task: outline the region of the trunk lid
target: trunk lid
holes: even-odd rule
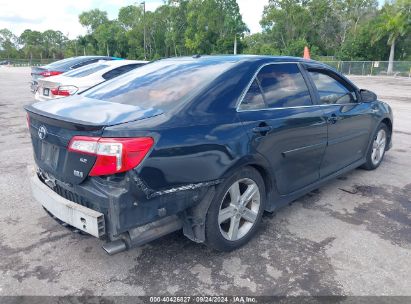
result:
[[[38,80],[36,79],[42,78],[41,73],[47,70],[45,67],[36,67],[36,66],[31,68],[31,75],[33,80]]]
[[[38,79],[37,92],[39,94],[40,100],[45,100],[52,99],[53,97],[51,91],[52,89],[57,88],[61,85],[59,81],[58,83],[58,79],[54,79],[51,81],[46,78]]]
[[[53,100],[41,102],[26,107],[29,117],[29,128],[33,146],[34,156],[37,166],[49,175],[51,179],[55,179],[72,184],[79,184],[86,179],[96,160],[96,157],[92,155],[81,154],[68,151],[68,146],[71,139],[75,136],[81,136],[98,137],[102,136],[104,127],[111,126],[152,117],[162,114],[162,110],[148,109],[142,109],[136,106],[126,105],[86,98],[79,96],[75,96],[65,98],[61,100]]]

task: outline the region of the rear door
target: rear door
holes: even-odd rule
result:
[[[321,107],[313,105],[313,95],[312,88],[308,86],[300,67],[298,63],[274,63],[263,66],[251,83],[238,108],[238,115],[244,126],[251,140],[251,150],[261,154],[271,163],[271,172],[275,179],[278,190],[282,195],[293,192],[318,180],[321,161],[325,150],[327,139],[327,124]]]
[[[359,96],[356,88],[347,81],[331,70],[318,68],[308,68],[308,73],[316,90],[316,97],[318,104],[320,104],[327,118],[328,126],[328,141],[326,150],[320,171],[320,176],[324,177],[333,173],[361,159],[365,154],[368,144],[373,122],[368,104],[359,102]]]

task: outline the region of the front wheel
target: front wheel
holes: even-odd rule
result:
[[[379,167],[384,157],[386,150],[387,145],[389,138],[389,132],[387,126],[382,122],[377,129],[376,133],[374,135],[373,141],[367,153],[366,158],[366,162],[363,166],[364,169],[369,170],[373,170]]]
[[[230,251],[238,248],[248,242],[255,233],[261,220],[262,215],[264,211],[266,197],[265,192],[264,182],[260,174],[254,169],[250,167],[246,167],[241,169],[223,183],[219,185],[208,212],[206,222],[206,242],[208,246],[221,251]]]

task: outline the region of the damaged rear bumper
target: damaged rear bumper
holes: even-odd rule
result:
[[[99,238],[103,237],[109,242],[102,247],[110,254],[113,254],[135,246],[139,246],[182,228],[184,235],[196,242],[204,242],[205,238],[204,230],[206,213],[213,196],[215,187],[221,181],[216,181],[182,186],[161,191],[155,191],[151,189],[140,179],[134,174],[127,175],[119,181],[106,181],[94,178],[88,180],[81,185],[72,185],[62,182],[40,169],[35,173],[31,167],[31,185],[34,198],[52,215],[61,221],[80,230]]]
[[[74,227],[98,238],[99,238],[105,235],[105,226],[104,215],[101,213],[70,201],[60,196],[43,183],[40,180],[37,175],[31,177],[30,182],[33,196],[47,211],[60,220]]]

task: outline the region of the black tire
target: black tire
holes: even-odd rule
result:
[[[366,156],[366,163],[360,167],[366,170],[374,170],[379,167],[384,158],[385,153],[391,136],[390,132],[386,124],[382,123],[381,123],[373,135],[372,140],[372,142],[369,147]],[[372,158],[374,142],[377,138],[378,134],[383,129],[386,135],[386,141],[385,146],[383,150],[381,158],[377,162],[373,161],[373,156]]]
[[[251,239],[258,229],[265,207],[266,201],[266,197],[264,181],[258,171],[251,167],[242,168],[221,184],[217,186],[216,193],[212,201],[206,217],[206,225],[205,229],[206,235],[206,242],[207,246],[220,251],[232,251],[244,245]],[[255,211],[257,215],[255,220],[250,228],[245,227],[245,230],[242,228],[245,222],[249,227],[249,222],[240,215],[237,214],[237,218],[240,217],[239,221],[243,221],[240,227],[244,231],[248,230],[242,237],[237,240],[229,240],[223,234],[221,226],[225,225],[229,222],[230,227],[232,218],[227,219],[227,223],[219,224],[220,207],[224,205],[223,199],[227,198],[226,195],[231,186],[238,181],[248,182],[250,179],[258,187],[259,195],[259,206],[258,213]],[[257,200],[253,195],[253,200],[251,200],[245,206],[252,204],[256,204]],[[240,183],[240,194],[242,186],[241,182]],[[230,208],[233,205],[229,204]]]

